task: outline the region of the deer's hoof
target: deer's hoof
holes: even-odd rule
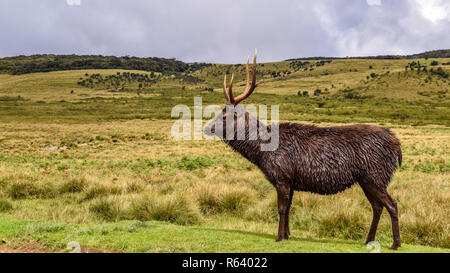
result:
[[[284,234],[282,234],[278,235],[275,241],[278,242],[283,240],[287,240],[289,239],[289,235],[286,233]]]
[[[396,243],[394,242],[390,249],[392,250],[396,250],[402,245],[400,243]]]

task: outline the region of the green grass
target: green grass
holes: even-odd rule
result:
[[[83,247],[94,247],[108,251],[135,252],[227,252],[235,253],[240,252],[294,252],[302,253],[307,252],[339,252],[352,253],[356,252],[365,253],[369,252],[365,245],[360,242],[349,240],[315,239],[292,236],[288,241],[274,242],[275,235],[271,234],[229,229],[211,228],[203,226],[180,226],[168,223],[152,221],[145,222],[131,221],[123,221],[106,224],[92,224],[86,225],[63,224],[48,222],[24,221],[0,217],[0,240],[4,241],[6,245],[12,245],[25,241],[37,242],[46,249],[52,251],[66,251],[67,242],[77,241]],[[443,252],[449,253],[449,249],[444,249],[421,246],[416,246],[404,244],[398,252],[422,253]],[[388,249],[390,242],[381,240],[381,252],[394,252]]]

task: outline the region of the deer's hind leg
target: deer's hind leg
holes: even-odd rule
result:
[[[375,237],[377,229],[381,214],[382,214],[383,206],[379,201],[370,194],[368,190],[366,190],[363,186],[363,191],[370,203],[373,211],[373,216],[372,221],[369,232],[367,237],[366,244],[375,240]]]
[[[382,189],[378,187],[373,183],[369,183],[361,183],[361,185],[366,192],[372,197],[375,202],[380,204],[387,209],[390,215],[392,225],[393,239],[394,241],[391,249],[395,250],[401,246],[401,242],[400,238],[398,218],[398,212],[397,203],[388,193],[386,189]],[[367,237],[371,240],[372,238]],[[378,219],[376,223],[378,224]],[[369,236],[371,235],[369,231]],[[376,227],[373,228],[376,230]],[[375,211],[374,214],[375,217]],[[372,226],[371,229],[372,232]]]

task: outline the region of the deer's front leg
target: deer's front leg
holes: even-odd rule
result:
[[[288,205],[286,217],[286,225],[285,223],[286,227],[286,231],[288,236],[290,236],[289,219],[290,207],[291,209],[292,202],[294,191],[295,190],[291,187],[290,189],[290,193]]]
[[[289,238],[288,226],[289,208],[290,193],[290,189],[289,185],[284,184],[282,184],[277,187],[278,211],[279,213],[279,224],[278,235],[276,240],[277,242]]]

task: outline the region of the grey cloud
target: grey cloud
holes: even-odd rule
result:
[[[420,11],[420,5],[415,1],[382,0],[381,5],[377,6],[368,6],[361,2],[355,4],[354,2],[349,6],[349,1],[339,0],[341,1],[320,1],[317,9],[326,17],[333,18],[329,20],[322,19],[322,23],[336,42],[336,46],[340,56],[344,56],[348,55],[352,56],[390,54],[407,54],[418,53],[422,51],[443,48],[448,48],[450,45],[450,37],[446,33],[445,29],[449,29],[450,25],[450,16],[445,20],[441,20],[438,22],[433,22],[423,17]],[[340,13],[339,7],[344,7],[344,12]]]
[[[239,63],[257,47],[262,61],[273,61],[302,56],[343,56],[416,53],[425,50],[449,47],[450,39],[445,30],[450,28],[448,18],[433,22],[423,17],[419,10],[419,5],[414,1],[383,0],[379,6],[368,6],[365,0],[326,0],[308,1],[280,0],[276,1],[262,0],[231,0],[227,1],[209,0],[135,0],[129,1],[107,0],[82,0],[81,6],[68,6],[65,0],[1,0],[0,5],[0,56],[26,55],[40,53],[121,55],[172,57],[186,61],[199,61]]]

